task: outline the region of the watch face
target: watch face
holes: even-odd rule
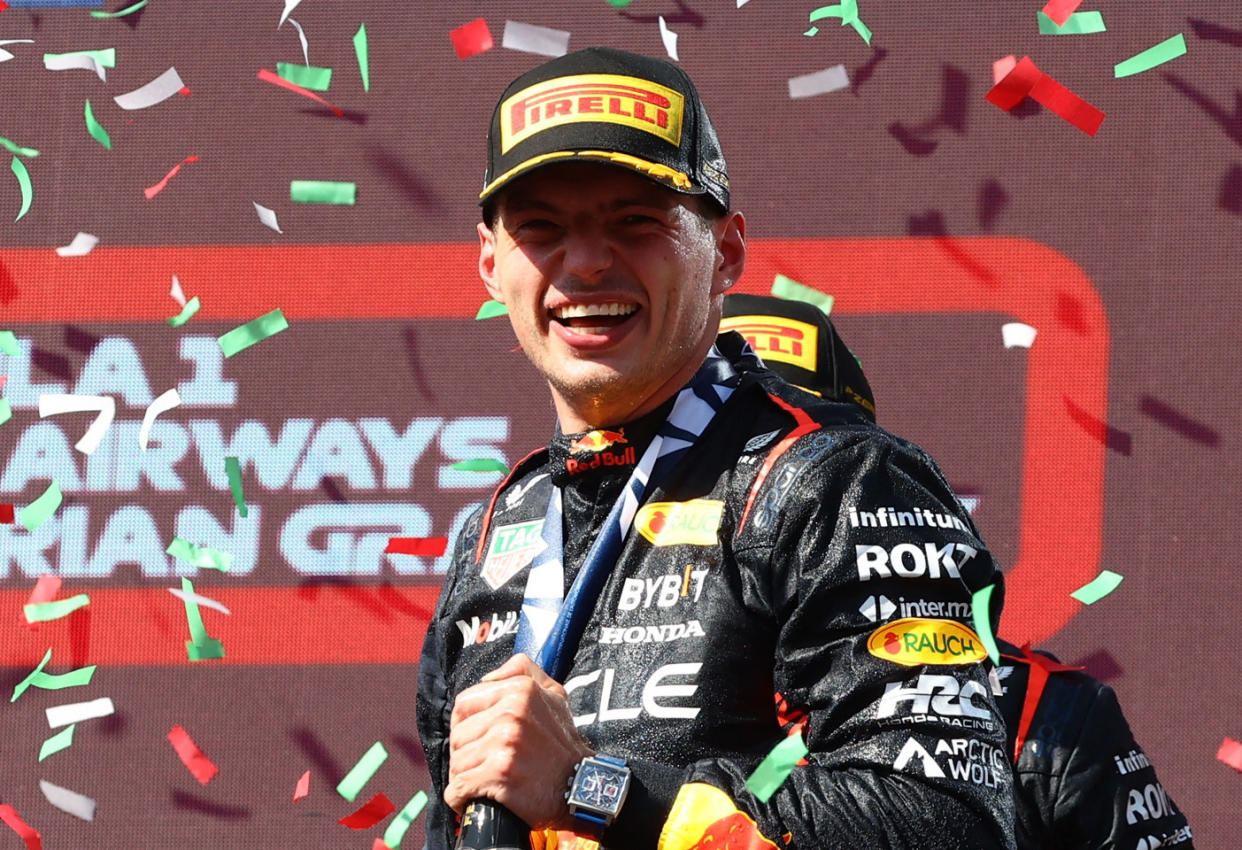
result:
[[[600,811],[615,814],[621,804],[623,787],[628,775],[626,770],[587,761],[579,769],[571,799],[577,805],[593,808]]]

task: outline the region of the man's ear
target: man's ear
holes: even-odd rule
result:
[[[722,294],[736,283],[744,271],[746,257],[745,224],[744,216],[739,212],[733,211],[715,224],[715,233],[717,253],[717,265],[714,271],[712,294],[717,295]]]
[[[479,222],[477,226],[480,241],[478,267],[479,274],[491,298],[502,303],[503,298],[495,277],[495,235],[485,222]]]

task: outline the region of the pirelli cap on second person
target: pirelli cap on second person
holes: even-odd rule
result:
[[[507,87],[494,111],[489,130],[489,159],[479,203],[485,206],[498,190],[517,177],[544,165],[574,160],[592,161],[628,168],[677,191],[710,197],[723,211],[729,210],[729,181],[718,139],[692,82],[681,68],[666,61],[611,48],[593,47],[558,57],[520,76]]]

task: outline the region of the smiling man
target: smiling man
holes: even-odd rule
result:
[[[558,419],[551,443],[520,462],[461,534],[422,652],[417,716],[435,792],[427,823],[429,848],[446,848],[478,826],[484,800],[502,804],[530,827],[535,847],[690,848],[1012,848],[1012,779],[999,717],[989,692],[984,642],[971,629],[971,594],[1000,580],[1000,572],[935,465],[920,449],[876,427],[857,407],[816,398],[768,372],[740,333],[718,334],[723,296],[744,271],[745,222],[731,207],[725,161],[704,107],[687,75],[667,62],[609,49],[588,49],[549,62],[516,79],[500,98],[491,123],[478,270],[491,297],[505,304],[522,349],[548,381]],[[812,372],[819,354],[813,333],[795,347]],[[782,742],[796,753],[782,770],[764,759]],[[989,615],[994,625],[1002,596],[998,585]]]

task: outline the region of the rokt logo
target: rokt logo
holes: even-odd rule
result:
[[[981,641],[971,629],[953,620],[912,618],[895,621],[874,631],[868,639],[867,648],[871,655],[905,666],[917,666],[925,664],[964,664],[980,661],[987,657]]]
[[[963,543],[948,543],[940,546],[933,542],[921,544],[901,543],[889,548],[873,545],[856,545],[856,565],[860,582],[875,578],[920,578],[925,576],[934,579],[942,578],[942,574],[955,579],[960,578],[960,569],[978,554],[979,549]]]
[[[637,513],[634,523],[640,534],[657,547],[677,545],[681,544],[711,546],[718,542],[717,533],[722,518],[724,502],[719,500],[695,499],[684,502],[655,502],[644,505]]]

